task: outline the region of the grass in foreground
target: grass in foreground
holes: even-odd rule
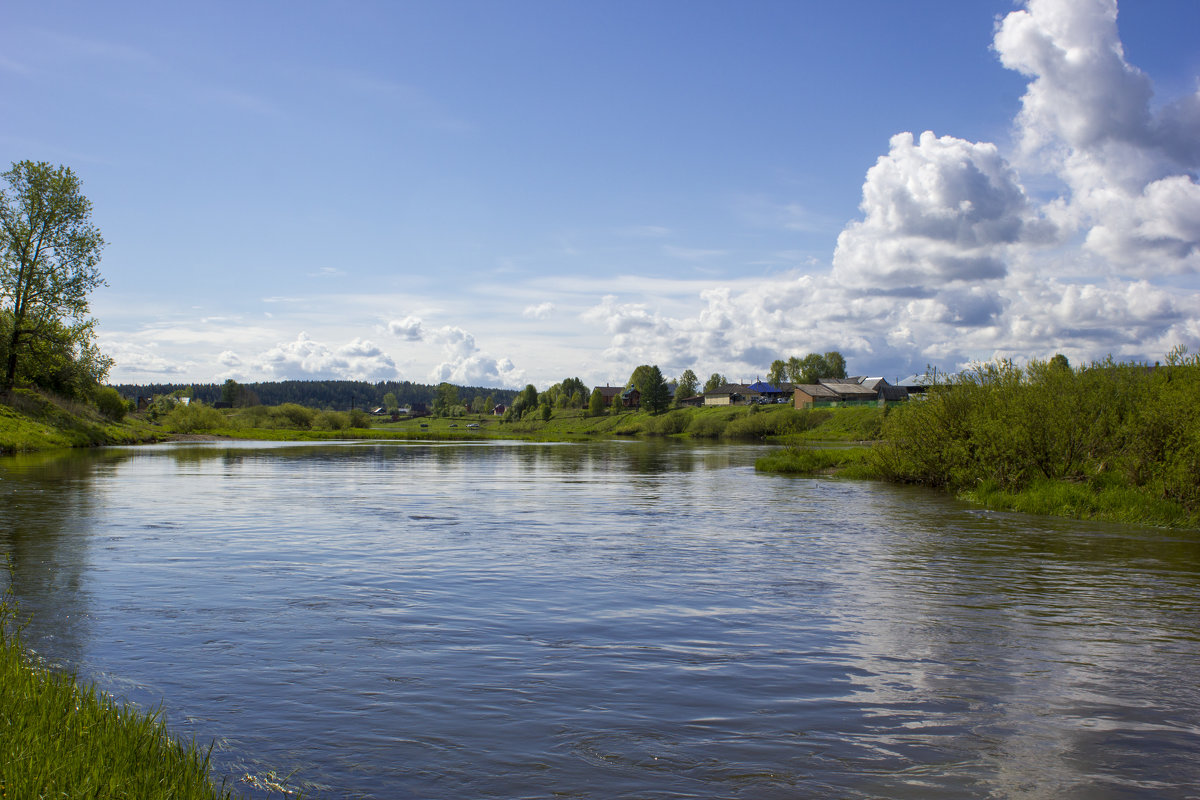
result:
[[[6,599],[0,603],[0,798],[160,798],[172,800],[229,800],[233,794],[211,783],[208,753],[194,744],[177,742],[169,734],[160,712],[144,713],[114,701],[91,686],[79,686],[72,675],[53,672],[31,664],[15,629],[13,608]]]

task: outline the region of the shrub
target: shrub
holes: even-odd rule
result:
[[[273,408],[273,415],[281,419],[288,426],[304,429],[311,428],[316,412],[312,409],[293,403],[285,403]]]
[[[310,425],[313,430],[343,430],[350,427],[350,423],[349,414],[342,412],[327,410],[316,412]]]
[[[198,431],[219,429],[227,426],[227,419],[220,411],[204,404],[194,401],[188,405],[178,404],[162,418],[162,424],[169,429],[182,433],[190,433]]]
[[[94,400],[98,409],[102,414],[115,422],[119,422],[123,420],[128,410],[128,406],[126,401],[115,388],[104,386],[97,389],[94,395]]]
[[[651,418],[646,421],[643,427],[646,434],[667,436],[681,434],[688,430],[692,417],[692,412],[685,409],[678,409],[663,415]]]

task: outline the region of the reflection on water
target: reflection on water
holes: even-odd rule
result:
[[[785,479],[752,472],[756,448],[617,442],[581,445],[486,443],[160,446],[0,462],[1,550],[13,557],[15,589],[34,620],[26,635],[38,652],[143,705],[164,703],[173,725],[186,735],[218,740],[217,767],[227,774],[293,770],[322,797],[934,798],[1191,797],[1200,781],[1200,691],[1193,676],[1200,656],[1200,549],[1195,535],[978,512],[931,493],[862,483]]]

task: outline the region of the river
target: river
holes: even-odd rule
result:
[[[755,474],[756,446],[659,443],[346,443],[311,445],[224,442],[162,445],[0,459],[0,552],[9,554],[29,646],[49,664],[76,670],[106,691],[146,707],[162,705],[174,732],[215,744],[217,776],[284,774],[317,798],[787,798],[1200,798],[1200,534],[982,512],[934,492],[869,483]],[[249,784],[233,784],[249,797],[266,796]]]

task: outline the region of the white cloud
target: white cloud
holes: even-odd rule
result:
[[[1085,250],[1099,258],[1099,267],[1112,274],[1146,277],[1200,270],[1200,187],[1193,174],[1200,161],[1200,91],[1152,110],[1153,86],[1147,75],[1126,61],[1117,30],[1116,0],[1030,0],[1026,9],[1009,14],[997,27],[994,46],[1003,64],[1031,78],[1016,122],[1022,158],[1030,167],[1047,170],[1061,181],[1065,190],[1051,210],[1057,220],[1085,235]]]
[[[460,385],[473,386],[518,387],[524,379],[524,372],[516,368],[512,361],[506,357],[496,358],[479,350],[473,335],[456,326],[444,326],[432,332],[429,339],[441,345],[444,360],[431,371],[431,380],[435,382],[446,381]]]
[[[278,344],[259,355],[254,361],[254,368],[276,379],[337,379],[379,381],[399,378],[399,372],[393,360],[370,342],[360,339],[356,339],[334,350],[301,332],[294,341]]]
[[[423,339],[422,324],[422,320],[418,317],[410,315],[398,320],[393,320],[388,323],[387,328],[389,333],[407,341],[420,341]]]
[[[1047,240],[1049,227],[1033,218],[1029,203],[1013,169],[1005,161],[994,144],[970,142],[925,131],[917,143],[909,132],[892,137],[890,152],[868,171],[861,205],[866,219],[851,223],[838,238],[833,275],[842,285],[862,289],[903,290],[948,283],[1000,279],[1007,274],[1006,256],[1010,247],[1024,239]]]
[[[523,311],[522,315],[528,318],[535,319],[546,319],[552,314],[555,309],[555,305],[549,301],[534,305],[527,306]]]

